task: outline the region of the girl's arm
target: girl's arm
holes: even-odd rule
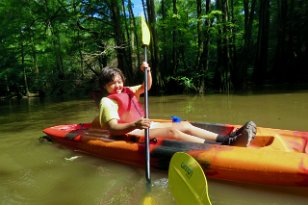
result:
[[[150,120],[148,119],[142,118],[134,122],[128,123],[118,123],[118,120],[116,119],[112,119],[109,121],[107,123],[108,130],[110,131],[112,135],[122,135],[127,133],[133,130],[138,129],[146,129],[150,127]]]

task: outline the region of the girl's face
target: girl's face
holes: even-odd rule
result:
[[[119,76],[118,74],[114,76],[113,80],[105,85],[105,87],[106,91],[110,94],[114,94],[121,93],[123,89],[124,85],[123,80],[120,75]]]

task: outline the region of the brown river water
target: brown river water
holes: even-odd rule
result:
[[[43,136],[42,129],[53,125],[62,124],[88,122],[92,120],[98,111],[92,100],[44,101],[33,98],[20,101],[0,102],[0,205],[65,205],[69,204],[80,205],[129,205],[142,204],[145,192],[145,171],[141,168],[133,167],[85,155],[79,152],[62,148],[52,143],[39,141],[39,137]],[[295,130],[308,131],[308,90],[298,92],[282,92],[275,94],[225,95],[188,96],[183,95],[156,97],[150,96],[149,102],[150,118],[170,118],[173,114],[192,121],[201,121],[236,124],[242,124],[248,120],[254,120],[258,126]],[[308,187],[284,187],[233,183],[208,179],[209,193],[213,205],[303,205],[308,203]],[[168,179],[167,171],[151,169],[152,185],[151,197],[155,199],[157,204],[166,205],[172,205],[176,203],[168,188]]]

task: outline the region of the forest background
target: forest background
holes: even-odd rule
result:
[[[165,94],[223,92],[235,92],[260,89],[287,88],[298,88],[307,87],[308,71],[308,54],[307,50],[308,26],[308,2],[303,0],[149,0],[140,0],[151,32],[151,41],[148,54],[154,80],[150,95]],[[0,0],[0,97],[5,98],[39,95],[83,97],[98,89],[97,77],[102,69],[107,66],[116,66],[122,69],[127,77],[127,85],[143,81],[139,66],[143,60],[144,51],[141,41],[140,14],[134,13],[134,4],[139,0],[68,0]]]

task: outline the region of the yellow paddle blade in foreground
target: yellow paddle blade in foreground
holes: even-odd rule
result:
[[[208,194],[208,190],[207,181],[204,173],[200,165],[194,158],[187,154],[182,152],[176,152],[173,156],[170,162],[169,167],[168,177],[169,183],[169,187],[172,193],[176,200],[177,205],[211,205],[211,203]]]
[[[150,196],[146,196],[143,201],[142,205],[158,205],[156,201]]]
[[[150,32],[146,22],[145,23],[145,19],[142,17],[141,18],[142,37],[142,41],[143,45],[147,45],[147,47],[150,43]]]

